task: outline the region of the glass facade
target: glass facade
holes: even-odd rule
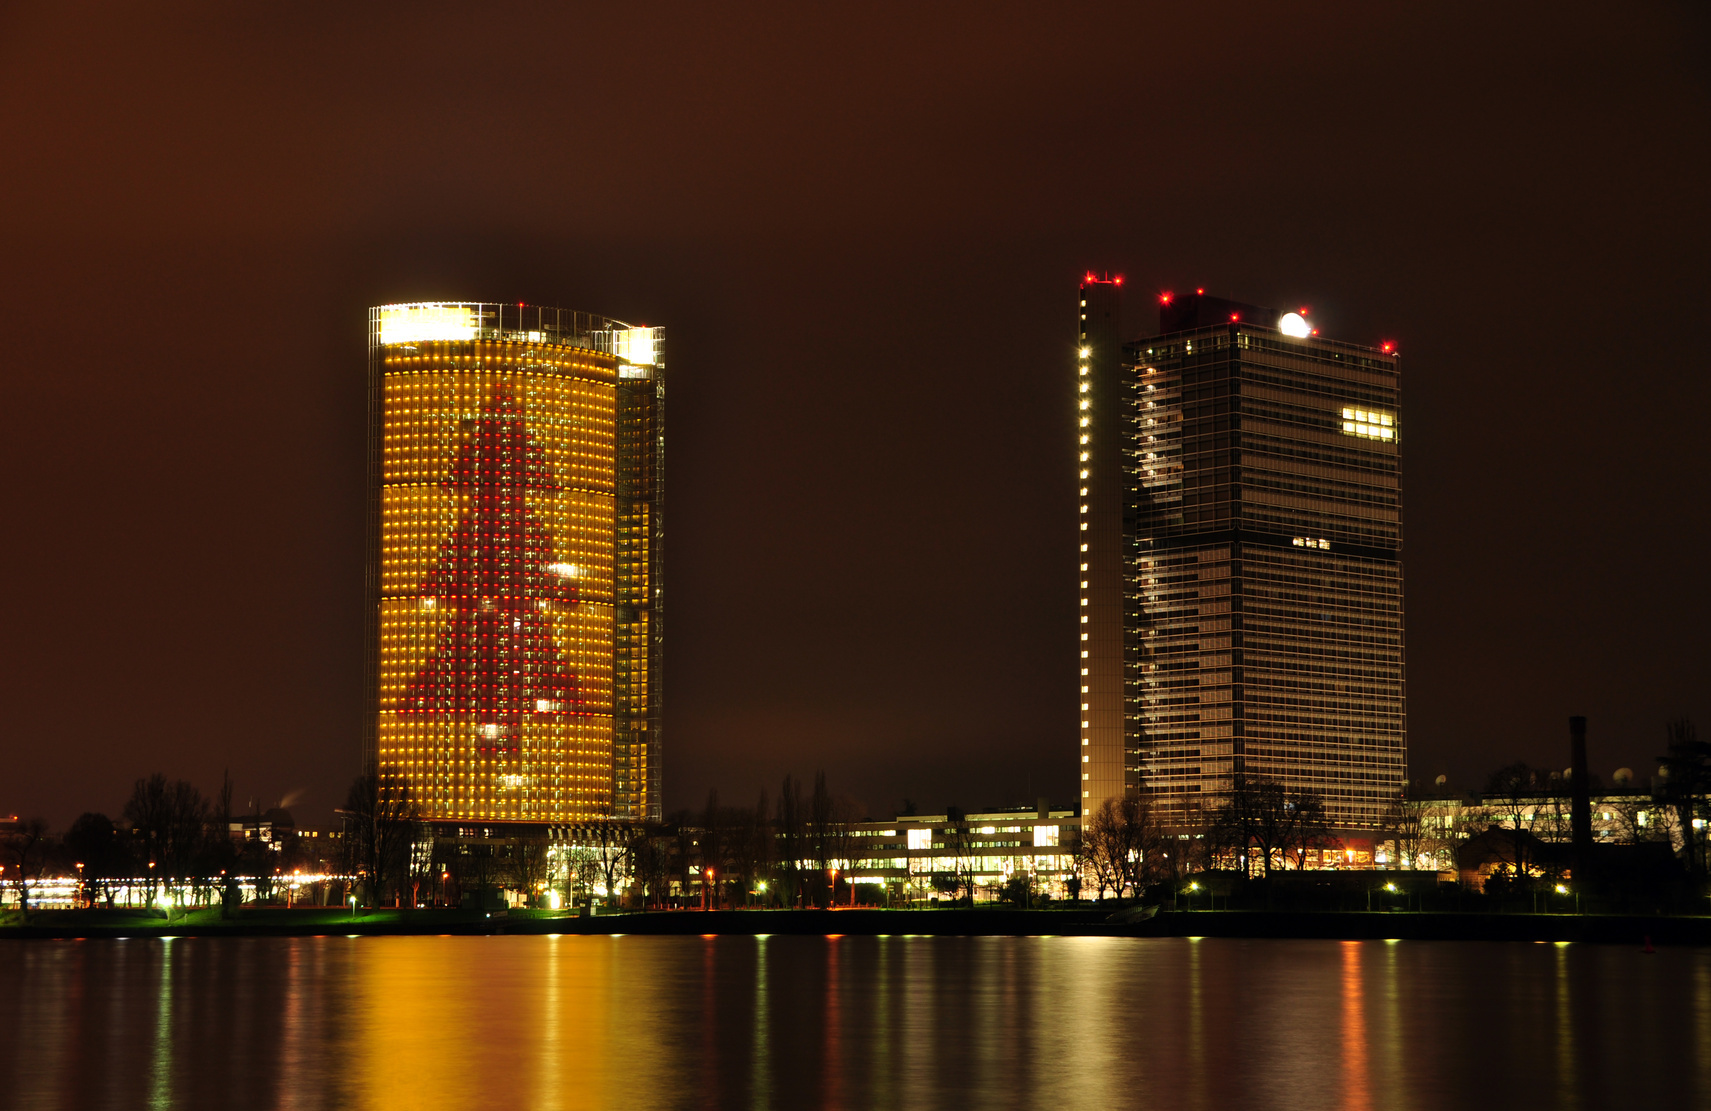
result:
[[[1292,790],[1312,789],[1323,797],[1333,825],[1353,829],[1374,827],[1401,789],[1406,757],[1401,492],[1400,366],[1395,353],[1280,331],[1275,312],[1196,295],[1161,308],[1160,336],[1125,345],[1111,406],[1120,428],[1124,515],[1118,549],[1122,571],[1122,791],[1142,790],[1177,823],[1192,824],[1229,789],[1234,774],[1276,779]],[[1101,802],[1084,767],[1084,812]],[[1097,544],[1082,569],[1102,566]]]
[[[404,780],[427,819],[570,822],[607,815],[637,800],[620,772],[614,730],[633,667],[618,667],[618,643],[636,624],[624,601],[634,574],[618,567],[623,551],[619,396],[638,368],[611,350],[627,326],[598,317],[530,306],[462,303],[382,306],[370,311],[370,518],[367,766]]]
[[[614,710],[614,815],[622,818],[659,820],[662,816],[660,751],[663,719],[663,551],[664,399],[663,350],[656,344],[650,352],[653,364],[626,367],[616,395],[618,454],[614,576],[615,604]]]

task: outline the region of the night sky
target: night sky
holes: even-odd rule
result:
[[[1060,5],[614,5],[621,17],[500,5],[288,6],[5,5],[0,16],[0,378],[4,387],[0,807],[64,824],[85,808],[117,813],[134,778],[159,770],[213,790],[229,768],[239,802],[290,800],[300,820],[326,821],[358,766],[365,307],[392,300],[489,299],[561,305],[669,327],[667,808],[700,806],[712,786],[730,803],[817,769],[879,816],[899,804],[983,806],[1075,797],[1076,705],[1072,358],[1077,278],[1088,268],[1126,275],[1128,333],[1150,330],[1157,291],[1192,288],[1264,305],[1308,306],[1328,337],[1399,344],[1403,359],[1411,774],[1471,786],[1512,759],[1565,766],[1567,715],[1588,714],[1594,769],[1650,769],[1668,717],[1696,713],[1708,728],[1707,260],[1711,34],[1699,5]]]

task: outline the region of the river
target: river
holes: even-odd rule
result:
[[[668,937],[571,936],[208,938],[0,942],[0,1106],[16,1108],[880,1108],[1438,1109],[1711,1106],[1711,950],[1551,944],[999,937]]]

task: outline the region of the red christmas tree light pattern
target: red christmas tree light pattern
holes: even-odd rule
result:
[[[576,675],[569,670],[554,637],[547,612],[554,605],[577,605],[578,595],[571,568],[554,562],[554,544],[527,504],[527,493],[560,488],[509,389],[501,384],[469,434],[441,485],[467,495],[468,506],[451,536],[441,545],[436,566],[423,582],[418,593],[455,612],[427,660],[409,684],[397,708],[402,715],[425,720],[465,722],[478,727],[478,751],[518,754],[525,722],[562,720],[567,715],[585,713]]]

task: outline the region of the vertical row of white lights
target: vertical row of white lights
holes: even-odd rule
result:
[[[1081,539],[1079,568],[1081,575],[1079,586],[1080,622],[1084,627],[1088,622],[1088,545],[1085,534],[1088,528],[1088,481],[1090,477],[1090,346],[1082,345],[1078,350],[1078,452],[1079,506]],[[1084,782],[1090,778],[1086,767],[1091,761],[1085,749],[1089,744],[1089,701],[1087,632],[1084,628],[1079,635],[1083,645],[1081,652],[1081,745],[1084,749],[1081,761],[1084,766],[1082,777]],[[1089,791],[1084,787],[1083,798],[1089,797]],[[1085,313],[1085,299],[1081,305]]]

